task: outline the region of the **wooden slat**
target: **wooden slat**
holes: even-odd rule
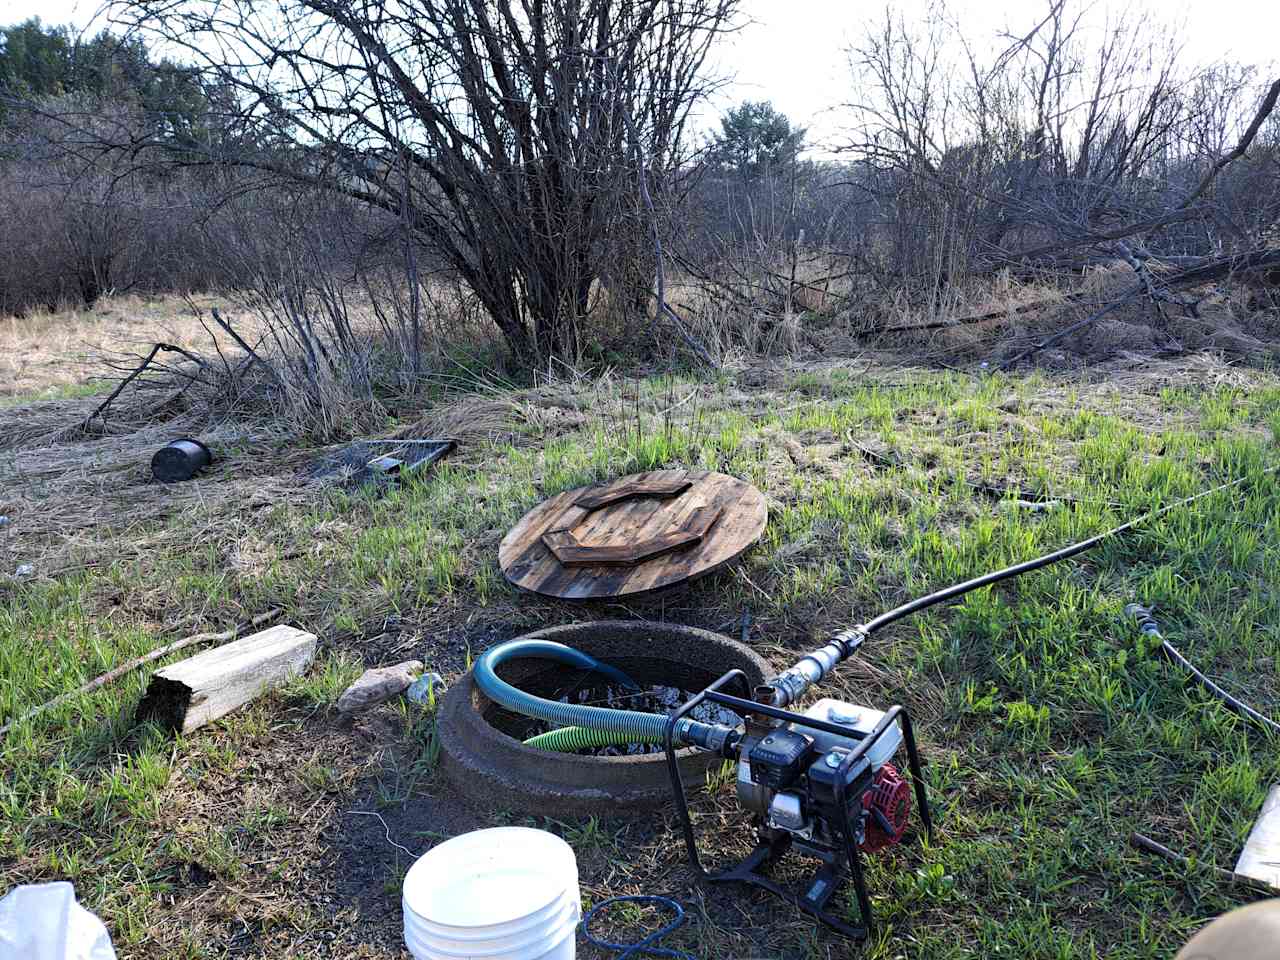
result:
[[[721,507],[706,507],[695,510],[685,522],[665,533],[645,539],[615,544],[586,545],[580,542],[571,530],[554,530],[543,534],[541,540],[562,566],[631,566],[699,543],[723,511]]]
[[[670,498],[683,494],[692,485],[692,481],[685,477],[664,478],[646,474],[641,474],[617,481],[601,489],[589,490],[576,498],[574,504],[587,510],[592,511],[629,499],[644,497]]]

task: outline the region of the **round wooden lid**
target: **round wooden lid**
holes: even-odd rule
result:
[[[631,596],[661,589],[708,574],[741,556],[763,534],[768,510],[759,489],[726,474],[703,471],[667,470],[627,476],[606,484],[566,491],[536,506],[511,529],[499,547],[499,564],[509,581],[526,590],[563,599],[584,600]]]

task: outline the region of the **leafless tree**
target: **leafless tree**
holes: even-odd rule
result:
[[[235,91],[241,120],[252,121],[254,150],[189,150],[175,162],[192,165],[235,163],[340,192],[395,217],[475,291],[517,357],[538,362],[575,353],[592,283],[621,257],[640,256],[649,248],[638,209],[637,169],[647,170],[652,192],[661,194],[665,176],[678,166],[689,110],[706,88],[704,64],[715,37],[731,26],[737,0],[402,0],[119,0],[113,6],[115,23],[183,49],[225,88]],[[619,245],[618,224],[631,224],[639,243]],[[632,163],[628,124],[633,126],[645,163]]]
[[[1254,69],[1184,65],[1174,34],[1128,14],[1108,22],[1099,35],[1083,28],[1084,6],[1069,0],[1048,0],[1027,30],[1002,34],[993,54],[981,42],[964,42],[963,24],[940,5],[924,26],[912,26],[891,13],[849,53],[860,96],[852,105],[856,121],[845,153],[878,170],[892,171],[907,191],[907,208],[932,212],[924,249],[905,268],[918,276],[933,270],[943,279],[1001,267],[1036,268],[1118,256],[1110,244],[1133,236],[1140,253],[1176,256],[1210,255],[1234,229],[1234,245],[1246,244],[1260,224],[1238,222],[1246,213],[1231,203],[1231,189],[1211,191],[1225,168],[1241,158],[1255,136],[1274,108],[1274,98]],[[1254,198],[1273,220],[1278,192],[1273,188]]]

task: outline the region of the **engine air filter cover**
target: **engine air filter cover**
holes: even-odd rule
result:
[[[751,778],[753,782],[777,790],[783,790],[790,786],[805,768],[812,753],[812,742],[809,737],[792,730],[774,729],[751,747],[749,757]]]

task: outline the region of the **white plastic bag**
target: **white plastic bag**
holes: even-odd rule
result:
[[[45,884],[18,886],[0,900],[0,960],[117,960],[106,927],[96,916],[77,903],[72,883],[53,882]]]

